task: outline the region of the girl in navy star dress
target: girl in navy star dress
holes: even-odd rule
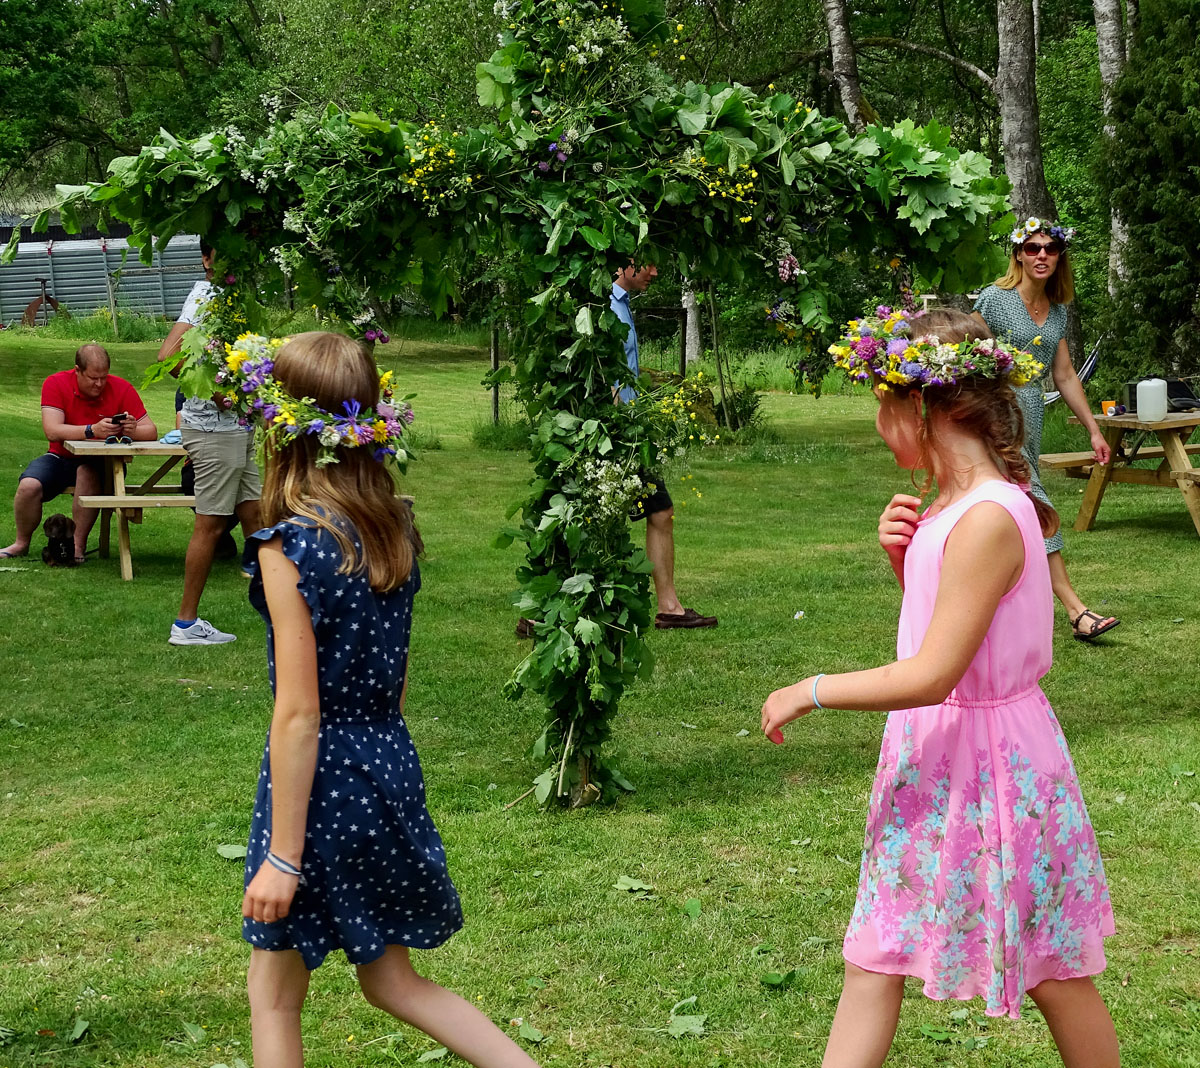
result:
[[[258,564],[249,596],[268,622],[268,666],[276,700],[249,835],[242,934],[253,946],[248,983],[256,1068],[298,1068],[302,1063],[300,1012],[311,972],[331,950],[341,949],[354,965],[366,1000],[427,1033],[464,1059],[483,1068],[536,1068],[535,1063],[476,1007],[413,971],[408,949],[436,947],[458,930],[463,920],[440,838],[427,812],[420,764],[402,716],[413,600],[420,585],[409,509],[397,495],[392,476],[370,445],[334,445],[335,463],[317,462],[328,448],[316,433],[268,438],[263,511],[268,527],[253,535]],[[290,397],[310,399],[327,413],[344,412],[346,401],[374,410],[380,401],[379,377],[370,353],[359,343],[333,333],[307,333],[289,340],[276,354],[272,377]]]

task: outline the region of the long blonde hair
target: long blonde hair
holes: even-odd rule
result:
[[[385,593],[404,584],[413,567],[415,533],[408,504],[400,498],[390,469],[375,459],[371,448],[336,446],[337,463],[317,466],[318,442],[313,435],[301,434],[278,443],[268,438],[262,508],[264,524],[270,526],[295,516],[332,534],[343,556],[338,573],[366,572],[371,589]],[[293,398],[309,398],[326,411],[340,412],[345,401],[357,400],[363,408],[374,408],[379,402],[379,376],[373,357],[363,344],[333,332],[307,332],[294,336],[275,353],[273,376]]]
[[[1071,265],[1067,248],[1060,242],[1055,241],[1059,248],[1058,265],[1046,283],[1046,295],[1053,304],[1066,304],[1074,300],[1075,290]],[[1022,246],[1014,244],[1005,274],[993,283],[997,288],[1008,290],[1016,288],[1023,278],[1023,270],[1019,258],[1020,251]],[[1044,237],[1051,237],[1042,231],[1037,231]]]
[[[948,422],[962,426],[980,438],[989,449],[997,466],[1010,482],[1025,487],[1031,482],[1030,468],[1023,455],[1024,429],[1023,417],[1014,392],[1006,379],[971,375],[955,385],[942,387],[926,386],[922,391],[926,415],[918,430],[920,457],[912,479],[916,486],[916,469],[926,471],[925,483],[917,488],[923,498],[933,485],[932,452],[937,448],[936,433],[927,415],[937,412]],[[935,308],[911,322],[910,333],[935,336],[943,343],[954,344],[991,338],[991,332],[972,316],[953,308]],[[1054,509],[1025,489],[1035,508],[1044,537],[1049,537],[1059,529],[1059,517]]]

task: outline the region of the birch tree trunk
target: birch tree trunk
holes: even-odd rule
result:
[[[1033,216],[1055,219],[1056,208],[1046,183],[1041,142],[1040,119],[1036,90],[1036,59],[1033,6],[1030,0],[997,0],[998,60],[995,89],[1001,116],[1001,135],[1006,172],[1013,186],[1012,201],[1018,220]],[[1073,363],[1078,367],[1083,357],[1083,336],[1077,304],[1073,301],[1068,307],[1066,339]]]
[[[1040,132],[1040,119],[1036,91],[1036,54],[1034,49],[1033,14],[1031,0],[998,0],[998,60],[995,88],[1001,119],[1001,135],[1005,169],[1013,187],[1012,202],[1019,220],[1032,215],[1054,217],[1055,207],[1045,181]]]
[[[854,43],[850,33],[848,16],[844,0],[822,0],[832,58],[832,66],[836,87],[850,127],[856,133],[861,132],[866,125],[878,121],[878,117],[864,97],[860,83]]]
[[[685,311],[685,364],[690,365],[699,360],[701,352],[699,317],[699,311],[695,291],[685,282],[682,294],[682,306]]]
[[[1139,19],[1140,15],[1139,6],[1140,0],[1126,0],[1125,13],[1125,50],[1126,56],[1132,54],[1139,34]]]
[[[1102,103],[1105,117],[1104,136],[1110,140],[1116,131],[1111,120],[1112,86],[1124,70],[1127,56],[1125,32],[1122,22],[1121,0],[1093,0],[1099,64],[1102,86]],[[1114,297],[1119,282],[1125,277],[1124,250],[1127,243],[1128,231],[1123,219],[1114,207],[1110,216],[1111,227],[1108,280],[1109,295]]]

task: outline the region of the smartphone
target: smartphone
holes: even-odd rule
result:
[[[111,422],[120,424],[129,419],[128,413],[119,413],[110,417]]]

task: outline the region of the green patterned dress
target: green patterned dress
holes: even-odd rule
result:
[[[1031,471],[1031,493],[1048,505],[1052,504],[1041,482],[1038,463],[1044,420],[1044,391],[1058,343],[1065,337],[1067,326],[1067,310],[1065,305],[1052,303],[1045,323],[1039,327],[1033,320],[1019,292],[1015,289],[1007,290],[991,285],[983,290],[974,306],[997,338],[1034,354],[1045,366],[1042,378],[1014,390],[1024,418],[1025,436],[1022,451]],[[1061,551],[1064,543],[1060,531],[1045,540],[1046,553]],[[1033,345],[1034,337],[1040,337],[1040,344]]]

